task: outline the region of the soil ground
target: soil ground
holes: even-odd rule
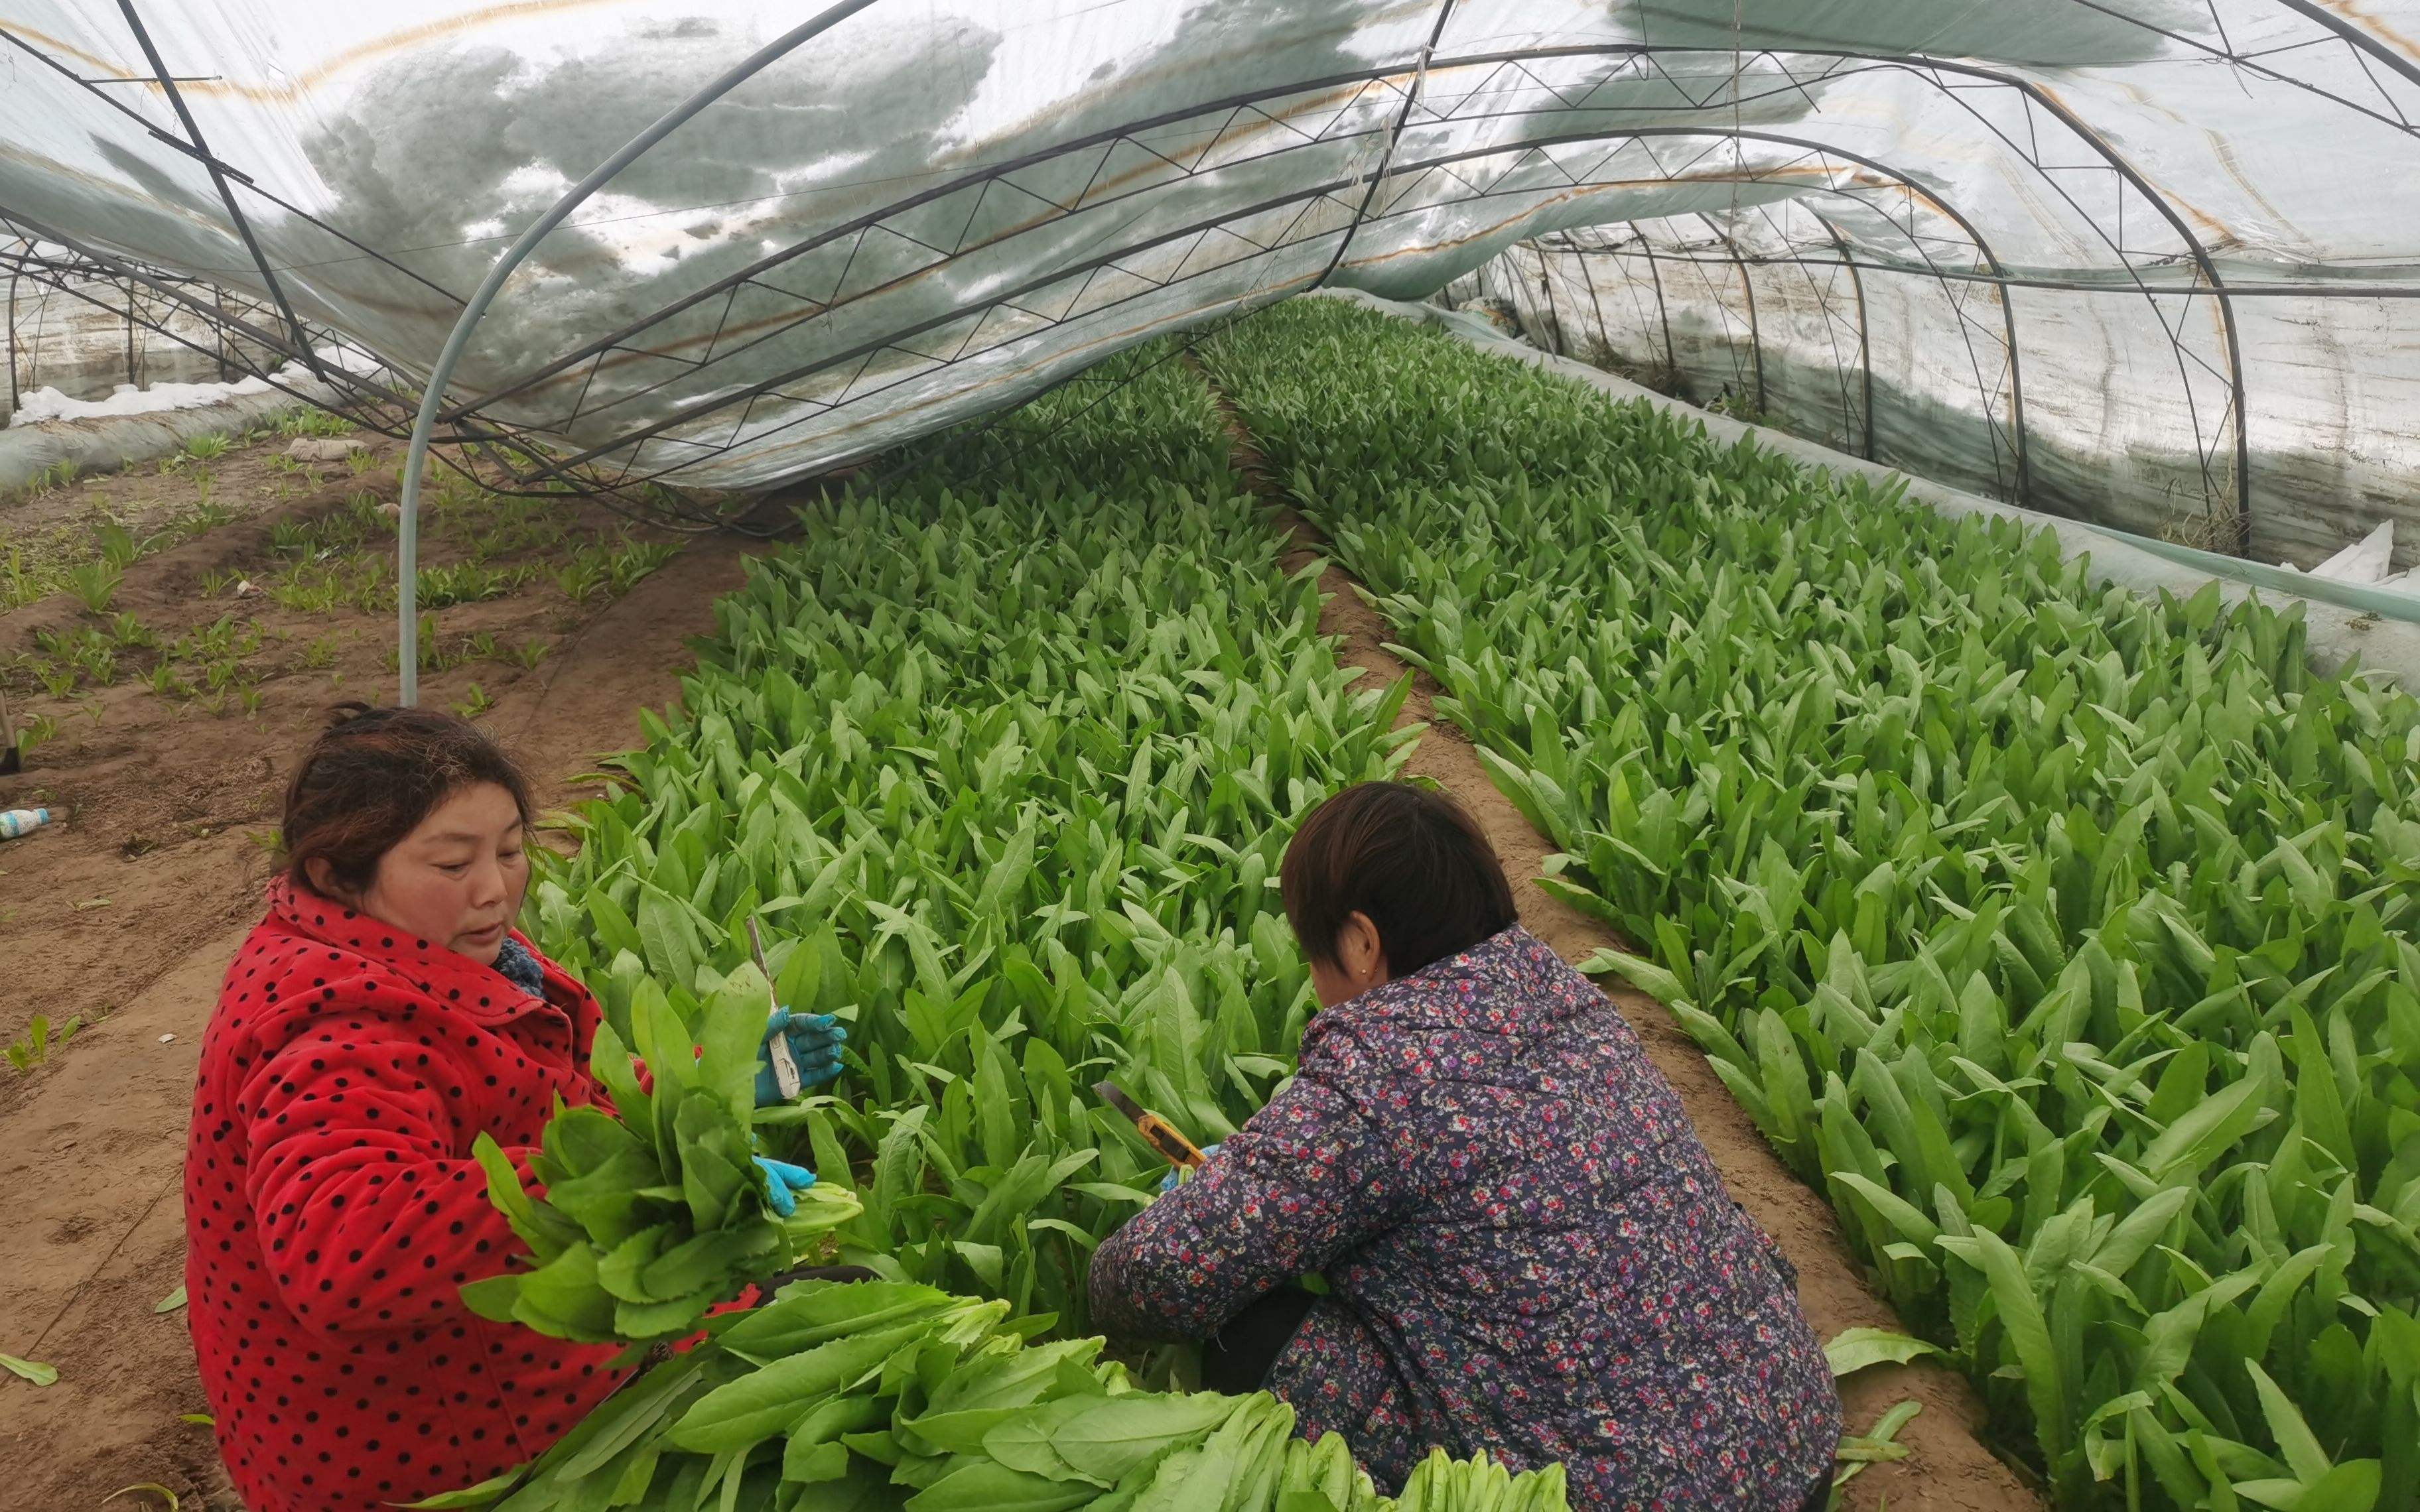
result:
[[[27,1073],[0,1071],[0,1183],[9,1218],[0,1234],[0,1350],[56,1366],[58,1382],[41,1389],[0,1373],[0,1505],[43,1512],[89,1508],[118,1489],[153,1482],[194,1507],[232,1508],[209,1430],[178,1415],[204,1411],[182,1312],[153,1309],[181,1283],[184,1242],[179,1181],[195,1057],[225,966],[259,911],[281,784],[334,699],[392,699],[394,618],[373,592],[322,607],[310,590],[392,548],[375,505],[395,497],[392,448],[299,476],[268,460],[287,440],[271,436],[215,462],[213,494],[232,517],[128,564],[109,613],[131,613],[158,644],[120,646],[107,684],[86,674],[62,698],[40,683],[69,660],[46,648],[109,624],[63,593],[0,613],[0,678],[19,724],[47,717],[59,732],[33,748],[22,776],[0,779],[0,809],[52,804],[64,821],[0,847],[0,934],[14,960],[0,988],[0,1041],[20,1041],[34,1015],[84,1026]],[[524,758],[550,808],[568,802],[598,756],[640,742],[639,709],[672,702],[716,596],[738,583],[746,545],[731,535],[669,540],[575,500],[489,502],[463,498],[435,511],[424,563],[446,568],[473,561],[510,587],[434,611],[441,665],[423,671],[424,703],[470,707]],[[101,479],[0,508],[0,544],[73,552],[104,517],[151,533],[191,511],[192,470]],[[613,559],[629,574],[668,552],[663,564],[614,597]],[[185,691],[154,692],[145,674],[164,660]],[[349,548],[350,527],[365,523],[372,539]]]
[[[289,424],[290,435],[270,424],[230,440],[225,454],[205,458],[187,451],[111,472],[29,487],[0,503],[0,612],[63,588],[66,571],[95,557],[94,527],[115,522],[136,543],[194,536],[229,520],[253,517],[355,474],[355,469],[384,460],[384,451],[365,445],[363,462],[349,462],[318,442],[342,439],[304,434],[301,424]],[[327,455],[298,457],[287,448],[297,439],[307,442],[302,450]],[[203,442],[196,450],[214,451],[216,442]]]
[[[1872,1292],[1825,1199],[1787,1168],[1663,1004],[1614,980],[1598,981],[1638,1035],[1650,1057],[1675,1089],[1731,1194],[1775,1240],[1799,1273],[1799,1300],[1819,1338],[1857,1325],[1904,1331],[1892,1307]],[[1938,1364],[1870,1366],[1842,1383],[1849,1432],[1866,1433],[1893,1404],[1914,1398],[1922,1409],[1896,1438],[1912,1451],[1902,1461],[1871,1465],[1845,1489],[1841,1505],[1866,1512],[2038,1512],[2043,1502],[2028,1481],[1993,1454],[1978,1437],[1987,1419],[1981,1403],[1962,1378]],[[1404,770],[1435,780],[1466,807],[1489,838],[1513,884],[1521,924],[1575,964],[1605,946],[1624,945],[1606,926],[1545,893],[1535,883],[1554,847],[1488,779],[1465,732],[1433,713],[1434,681],[1417,671],[1398,723],[1427,725]],[[1323,631],[1341,638],[1340,662],[1367,670],[1372,687],[1390,684],[1409,669],[1385,649],[1391,629],[1345,570],[1331,562],[1320,578]],[[1297,543],[1281,563],[1288,573],[1330,554],[1324,535],[1292,508],[1246,432],[1228,409],[1236,469],[1293,532]]]

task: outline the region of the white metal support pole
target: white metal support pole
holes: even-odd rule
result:
[[[536,245],[574,210],[633,162],[711,103],[799,46],[873,4],[876,0],[843,0],[766,45],[698,90],[617,150],[528,226],[491,269],[458,316],[431,370],[420,402],[405,459],[397,526],[398,702],[409,707],[418,700],[417,568],[419,492],[428,448],[448,381],[476,325],[503,285]]]

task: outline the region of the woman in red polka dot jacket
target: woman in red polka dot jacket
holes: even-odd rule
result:
[[[440,713],[345,705],[302,761],[286,795],[282,832],[288,865],[271,889],[267,914],[232,962],[203,1044],[184,1177],[191,1328],[221,1453],[250,1512],[350,1512],[474,1483],[541,1452],[621,1383],[613,1348],[567,1344],[472,1315],[458,1297],[463,1282],[500,1273],[521,1247],[487,1198],[471,1143],[485,1131],[523,1166],[553,1105],[604,1101],[585,1068],[600,1013],[592,995],[511,930],[527,883],[528,784],[507,756],[475,727]],[[837,1075],[840,1031],[827,1019],[777,1013],[767,1035],[785,1034],[810,1085]],[[777,1208],[814,1178],[799,1168],[762,1162]]]

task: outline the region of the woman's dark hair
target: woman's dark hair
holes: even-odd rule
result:
[[[1312,809],[1291,841],[1280,865],[1280,898],[1298,940],[1312,960],[1333,964],[1336,938],[1349,915],[1358,910],[1375,925],[1390,975],[1400,978],[1471,947],[1517,922],[1510,887],[1494,849],[1467,812],[1450,796],[1405,783],[1373,780],[1348,787]]]
[[[421,708],[376,707],[352,701],[332,707],[328,723],[303,757],[287,790],[280,835],[288,878],[299,887],[314,888],[308,863],[323,861],[335,886],[354,894],[370,886],[381,857],[453,794],[480,782],[493,782],[509,793],[526,825],[532,809],[528,781],[519,766],[489,735],[472,723],[449,714]]]

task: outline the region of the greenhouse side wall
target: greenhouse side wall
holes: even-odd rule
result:
[[[1765,424],[1968,491],[2176,543],[2310,566],[2391,519],[2397,526],[2394,569],[2420,566],[2420,299],[2248,297],[2232,301],[2246,391],[2251,479],[2247,512],[2236,504],[2233,418],[2220,371],[2226,339],[2214,300],[1991,286],[1868,266],[1852,284],[1844,267],[1736,261],[1704,252],[1648,256],[1522,243],[1448,288],[1445,302],[1499,307],[1535,345],[1606,367],[1659,392]],[[2020,487],[2014,388],[2021,386],[2025,456]],[[2006,372],[2006,327],[2017,331],[2016,382]]]
[[[259,365],[277,365],[266,348],[211,325],[194,311],[166,299],[105,285],[88,289],[89,298],[18,278],[6,292],[6,326],[0,328],[0,358],[7,362],[7,380],[0,383],[0,425],[5,425],[28,395],[47,387],[73,400],[102,400],[122,385],[140,389],[165,382],[219,382],[237,378]]]

